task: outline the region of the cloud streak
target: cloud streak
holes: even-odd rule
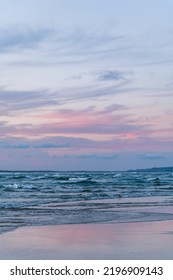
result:
[[[30,110],[34,111],[33,110],[37,109],[51,106],[55,106],[58,102],[56,95],[56,94],[45,89],[36,91],[27,91],[23,90],[19,91],[15,90],[9,90],[4,88],[0,88],[0,115],[12,115],[16,112]]]
[[[157,43],[151,39],[149,42],[145,35],[131,36],[124,34],[119,34],[115,29],[110,31],[110,29],[87,29],[83,27],[72,27],[68,30],[61,27],[57,28],[53,28],[49,27],[45,28],[37,28],[39,27],[32,28],[28,25],[17,25],[0,29],[0,53],[12,53],[21,51],[23,55],[23,60],[19,59],[14,62],[20,65],[34,67],[56,65],[71,65],[85,63],[92,60],[97,62],[99,60],[107,61],[116,60],[119,66],[124,67],[138,65],[150,65],[169,62],[171,58],[171,53],[168,46],[167,53],[163,53],[162,50],[163,46],[168,45],[173,42],[167,42],[167,38],[162,38],[163,43],[161,44],[159,39]],[[123,78],[122,72],[110,70],[100,73],[99,79],[108,81]],[[28,50],[32,50],[28,59]]]
[[[24,25],[23,26],[19,25],[21,26],[16,26],[5,28],[0,28],[0,53],[9,52],[20,51],[27,49],[34,49],[40,46],[38,45],[43,42],[48,39],[53,32],[54,31],[46,28],[33,29],[28,26]]]
[[[111,70],[107,71],[103,71],[99,73],[99,75],[98,80],[103,81],[115,81],[124,80],[125,78],[124,73],[120,71],[114,71]]]
[[[162,160],[166,158],[167,157],[162,154],[154,154],[150,153],[152,154],[143,154],[138,156],[139,159],[144,160],[152,160],[157,161],[158,160]]]

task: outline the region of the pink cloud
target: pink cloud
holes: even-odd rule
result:
[[[159,128],[159,123],[154,123],[155,119],[151,119],[151,122],[146,123],[142,122],[138,117],[129,113],[129,111],[121,111],[120,107],[116,105],[109,106],[101,110],[97,110],[92,106],[88,108],[79,110],[60,110],[56,112],[43,114],[36,114],[34,113],[30,119],[30,123],[25,124],[23,123],[20,124],[20,118],[18,124],[14,125],[10,125],[6,122],[1,122],[1,131],[3,132],[3,136],[14,136],[19,139],[21,138],[30,139],[36,143],[35,147],[46,149],[52,149],[56,150],[61,148],[61,151],[67,150],[71,151],[78,148],[86,152],[90,152],[94,149],[100,152],[113,151],[128,151],[149,150],[156,150],[164,147],[164,149],[170,149],[172,146],[172,141],[173,131],[169,127],[166,129],[161,126]],[[56,137],[64,137],[64,142],[60,141],[56,142]],[[43,140],[41,145],[37,143],[37,139]],[[165,119],[160,117],[161,124]],[[165,144],[163,147],[163,140]]]

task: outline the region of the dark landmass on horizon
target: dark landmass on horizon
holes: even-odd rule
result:
[[[130,172],[173,172],[173,167],[153,167],[151,168],[138,169],[128,170]]]

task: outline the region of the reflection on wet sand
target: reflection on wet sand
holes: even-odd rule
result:
[[[7,233],[0,236],[0,259],[78,259],[82,260],[87,259],[173,259],[173,253],[172,249],[173,245],[173,221],[158,221],[156,222],[130,223],[106,224],[90,224],[49,226],[31,227],[24,227],[12,232]]]

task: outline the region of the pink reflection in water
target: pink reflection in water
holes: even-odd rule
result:
[[[126,223],[112,224],[95,224],[73,225],[47,226],[22,228],[15,231],[0,236],[0,259],[173,259],[173,254],[172,250],[173,244],[173,221],[162,221],[160,222]]]

